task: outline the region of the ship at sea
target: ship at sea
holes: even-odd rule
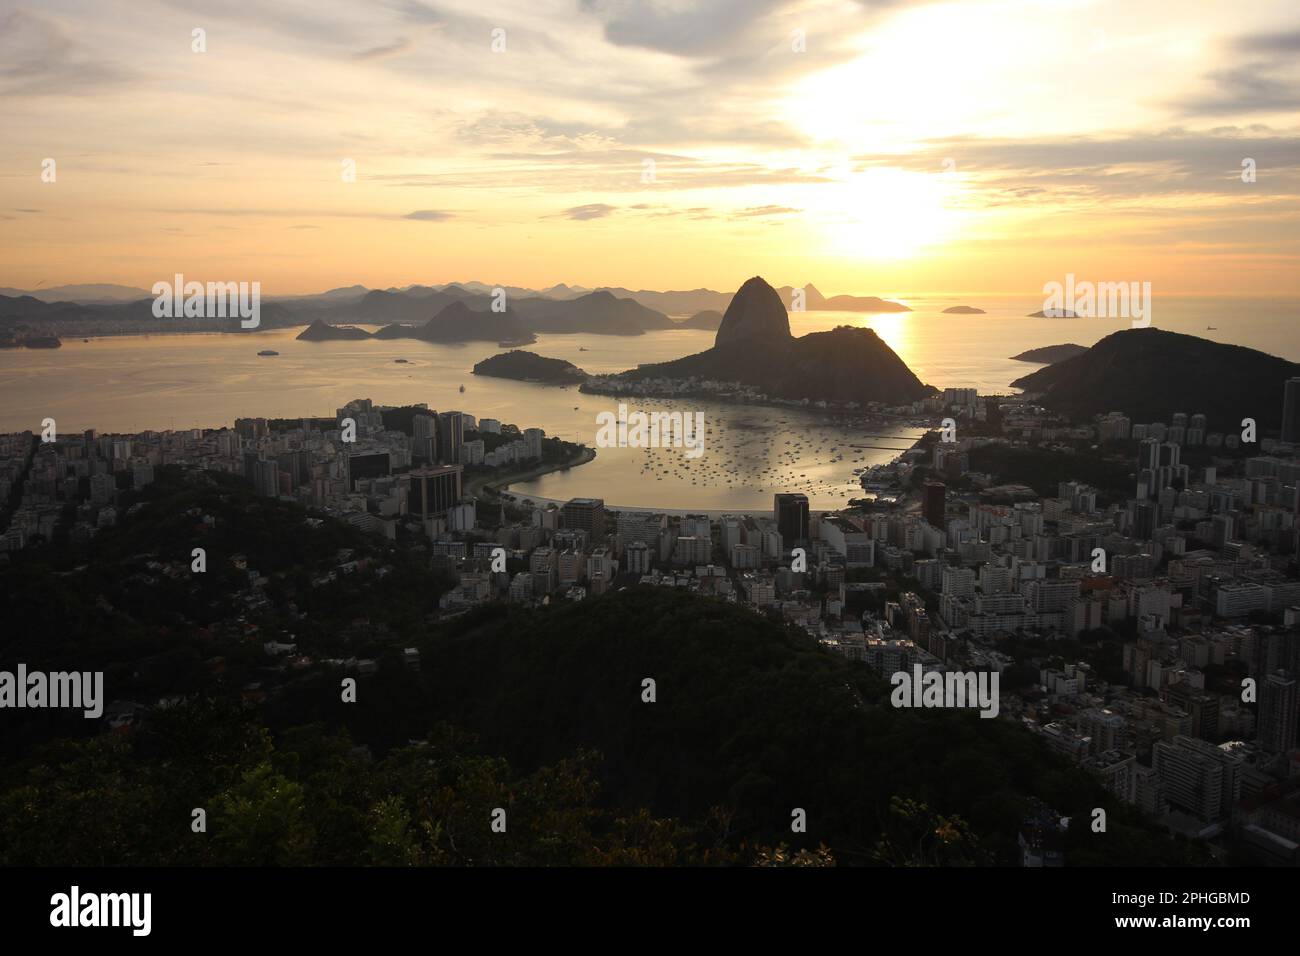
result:
[[[267,350],[262,350],[257,353],[260,356],[276,356],[280,354],[279,352],[271,349],[265,349]]]

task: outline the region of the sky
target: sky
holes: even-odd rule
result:
[[[468,280],[541,288],[555,283],[647,289],[734,288],[755,273],[777,285],[813,283],[826,294],[1039,293],[1050,280],[1151,281],[1154,294],[1300,295],[1300,6],[1293,0],[959,0],[704,0],[437,0],[230,0],[0,0],[0,285],[31,289],[88,281],[148,287],[179,272],[198,281],[260,281],[264,294],[308,293],[358,283],[375,288]]]

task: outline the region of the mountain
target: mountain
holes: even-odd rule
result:
[[[239,317],[158,317],[153,314],[154,297],[131,301],[95,304],[61,301],[47,302],[32,296],[11,297],[0,295],[0,321],[7,325],[23,323],[50,335],[116,334],[138,332],[165,334],[172,332],[253,332],[263,329],[292,327],[303,323],[302,313],[296,312],[282,302],[260,302],[259,325],[254,329],[242,329]]]
[[[628,298],[620,298],[607,291],[595,291],[567,300],[557,300],[535,297],[515,299],[509,303],[520,315],[531,331],[555,333],[586,333],[624,335],[639,335],[649,330],[671,328],[675,326],[666,315]]]
[[[779,294],[759,276],[746,281],[733,297],[724,314],[715,339],[715,347],[752,339],[764,344],[782,342],[791,337],[788,315]]]
[[[319,293],[303,294],[281,296],[263,296],[264,301],[271,299],[293,307],[300,306],[325,305],[343,302],[354,303],[358,301],[370,291],[366,286],[358,284],[350,286],[336,288]]]
[[[475,311],[462,301],[452,301],[425,324],[413,330],[409,337],[429,342],[446,343],[477,341],[498,341],[527,338],[531,335],[516,312],[508,307],[505,312]]]
[[[907,306],[899,303],[873,296],[836,295],[826,299],[817,307],[809,306],[809,310],[828,311],[883,312],[908,312],[913,311]]]
[[[14,297],[29,296],[45,302],[67,302],[79,304],[97,304],[129,302],[153,296],[149,290],[115,284],[100,283],[98,284],[74,284],[35,290],[22,290],[7,288],[0,288],[0,295]]]
[[[306,341],[333,341],[367,339],[371,337],[370,333],[363,329],[347,326],[337,326],[331,325],[321,320],[312,323],[299,334],[295,339]]]
[[[805,298],[805,309],[809,311],[897,312],[908,312],[913,310],[903,304],[873,296],[835,295],[827,299],[812,283],[804,286]],[[783,302],[792,302],[792,287],[782,287],[779,291]]]
[[[1016,380],[1012,385],[1041,396],[1042,404],[1079,419],[1114,410],[1122,411],[1136,422],[1169,421],[1174,412],[1205,413],[1210,429],[1240,430],[1242,418],[1254,418],[1262,429],[1280,428],[1285,380],[1300,374],[1300,365],[1259,351],[1154,328],[1124,330],[1111,334],[1080,355],[1046,367]]]
[[[586,379],[587,375],[583,370],[564,360],[544,357],[528,351],[514,350],[493,356],[478,363],[472,369],[473,374],[550,384],[569,384],[578,383]]]
[[[527,769],[587,748],[599,754],[602,796],[617,806],[645,806],[655,813],[696,820],[721,805],[730,813],[728,830],[750,840],[789,839],[791,807],[807,809],[809,843],[825,842],[842,862],[867,862],[881,837],[899,838],[889,821],[891,797],[913,798],[966,821],[993,862],[1015,864],[1020,858],[1017,835],[1028,797],[1038,797],[1063,815],[1087,814],[1100,805],[1126,834],[1109,827],[1104,849],[1087,827],[1072,827],[1068,857],[1075,864],[1119,853],[1130,859],[1173,860],[1178,851],[1153,825],[1128,812],[1092,777],[1058,757],[1022,727],[949,709],[901,709],[890,706],[887,682],[862,664],[846,662],[802,634],[733,604],[685,594],[684,589],[632,587],[580,602],[566,602],[538,612],[493,608],[469,614],[454,633],[421,646],[421,675],[437,716],[476,734],[485,751]],[[643,676],[654,677],[656,700],[645,704],[641,697]],[[973,849],[954,831],[955,857]]]
[[[21,293],[13,296],[7,295],[0,295],[0,317],[35,317],[47,314],[55,306],[26,293]]]
[[[620,298],[629,298],[649,308],[668,315],[694,314],[699,311],[711,309],[720,311],[725,310],[729,297],[724,293],[702,288],[684,291],[661,291],[642,290],[634,291],[619,287],[603,287],[595,291],[606,291]]]
[[[795,400],[906,403],[933,393],[872,330],[845,326],[796,338],[790,335],[788,315],[775,289],[759,277],[753,277],[738,290],[724,316],[712,349],[671,362],[643,365],[618,377],[630,381],[658,378],[737,382],[757,388],[772,397]]]
[[[364,295],[356,304],[342,306],[352,320],[375,324],[385,324],[391,322],[427,321],[429,317],[457,298],[440,293],[435,296],[413,294],[386,290],[372,290]]]
[[[978,308],[965,305],[959,305],[944,309],[943,314],[986,314],[984,310]]]
[[[1087,347],[1074,344],[1061,344],[1026,350],[1010,358],[1014,360],[1042,364],[1054,364],[1075,357],[1088,351]]]
[[[724,315],[718,310],[703,310],[683,322],[678,323],[677,328],[708,330],[716,332],[721,324]]]
[[[545,289],[541,290],[538,294],[544,297],[560,299],[567,299],[574,298],[595,290],[579,286],[570,286],[564,283],[560,283]]]

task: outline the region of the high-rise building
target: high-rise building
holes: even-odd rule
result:
[[[809,524],[809,507],[806,495],[794,493],[777,493],[774,498],[774,519],[785,546],[792,547],[807,540]]]
[[[1159,774],[1165,796],[1171,805],[1191,813],[1203,822],[1216,822],[1227,818],[1240,795],[1243,758],[1204,741],[1180,734],[1173,737],[1171,741],[1157,741],[1153,747],[1153,767]]]
[[[651,550],[644,541],[633,541],[626,548],[624,562],[627,571],[634,574],[643,574],[649,572],[651,565]]]
[[[565,503],[560,510],[561,527],[582,530],[587,532],[589,540],[601,539],[605,533],[605,509],[603,499],[575,498]]]
[[[530,458],[541,458],[543,453],[543,440],[545,433],[541,428],[526,428],[523,433],[523,439],[526,444],[527,450],[527,456]]]
[[[464,440],[464,422],[462,413],[458,411],[451,411],[438,415],[438,460],[444,464],[453,464],[457,462],[460,447]]]
[[[1153,438],[1144,438],[1139,445],[1137,466],[1139,470],[1154,470],[1160,466],[1160,442]]]
[[[430,465],[438,462],[438,420],[436,411],[429,414],[418,414],[413,417],[413,439],[412,446],[414,456],[423,460]]]
[[[1269,675],[1259,682],[1259,715],[1257,727],[1257,739],[1263,749],[1272,753],[1286,753],[1295,748],[1297,737],[1297,723],[1300,718],[1300,697],[1296,680],[1289,672],[1279,671]]]
[[[253,483],[257,494],[266,497],[277,497],[279,493],[279,470],[276,461],[258,460],[253,463]]]
[[[408,507],[411,514],[424,518],[441,516],[458,503],[461,495],[462,465],[444,465],[436,467],[416,469],[409,473],[410,487]]]
[[[941,482],[927,481],[923,487],[922,515],[929,524],[942,531],[946,529],[946,508],[945,504],[946,492],[946,485]]]
[[[1282,425],[1282,441],[1292,443],[1300,443],[1300,377],[1293,377],[1285,383]]]

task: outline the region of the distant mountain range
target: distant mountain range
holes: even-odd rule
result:
[[[298,340],[315,341],[348,340],[364,338],[395,339],[414,339],[427,342],[450,343],[481,341],[532,340],[533,337],[516,312],[508,308],[503,312],[471,309],[465,302],[455,300],[446,304],[437,314],[421,325],[409,325],[395,322],[384,326],[372,334],[366,330],[348,325],[333,325],[318,318],[297,336]]]
[[[1242,418],[1253,418],[1263,430],[1280,428],[1285,381],[1300,374],[1300,365],[1259,351],[1154,328],[1121,330],[1106,337],[1084,352],[1017,379],[1011,385],[1041,396],[1041,403],[1078,419],[1120,409],[1136,422],[1168,421],[1175,412],[1206,414],[1210,429],[1240,431]]]
[[[759,276],[745,281],[728,305],[717,332],[713,349],[670,362],[643,365],[618,377],[630,381],[654,378],[733,381],[756,387],[772,397],[809,400],[904,403],[925,397],[934,390],[921,382],[902,361],[872,330],[845,326],[796,338],[791,335],[787,310],[778,291]]]
[[[358,284],[315,293],[278,295],[264,294],[261,301],[282,303],[296,310],[345,306],[359,309],[367,316],[385,316],[385,303],[431,300],[438,308],[453,300],[487,299],[500,287],[512,305],[519,299],[542,299],[554,302],[572,301],[596,292],[606,292],[618,299],[628,299],[666,315],[685,315],[707,310],[723,311],[730,300],[730,294],[703,288],[681,291],[630,290],[623,287],[588,288],[560,283],[541,290],[473,281],[374,289]],[[116,284],[100,283],[67,285],[29,290],[0,286],[0,298],[31,298],[41,302],[83,305],[125,304],[153,298],[151,290]],[[906,306],[873,296],[838,295],[827,298],[811,284],[803,287],[807,310],[883,311],[889,312],[910,311]],[[786,285],[777,290],[788,307],[792,307],[793,287]]]
[[[21,290],[12,288],[0,287],[0,296],[15,298],[27,296],[45,302],[66,302],[84,304],[99,304],[128,302],[151,296],[149,290],[114,284],[74,284],[35,290]]]

